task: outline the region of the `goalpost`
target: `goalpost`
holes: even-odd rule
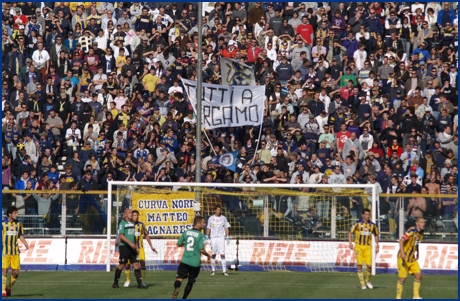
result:
[[[327,252],[336,254],[338,248],[344,249],[344,243],[348,244],[347,234],[351,226],[357,219],[355,207],[351,205],[352,201],[361,200],[364,208],[371,208],[371,221],[376,223],[379,205],[375,184],[346,184],[342,185],[322,184],[263,184],[148,182],[133,182],[111,181],[108,184],[106,269],[108,273],[115,262],[111,262],[116,229],[125,208],[129,207],[140,212],[139,218],[146,226],[153,241],[156,246],[167,250],[159,250],[163,259],[151,259],[155,270],[162,264],[177,267],[180,251],[175,250],[175,242],[181,233],[192,226],[193,218],[199,214],[206,218],[213,214],[215,204],[222,205],[224,214],[231,223],[230,235],[232,239],[230,245],[226,247],[227,262],[233,262],[238,270],[238,261],[242,266],[249,265],[265,270],[287,270],[279,258],[283,257],[289,268],[302,266],[311,271],[336,271],[335,258]],[[244,214],[251,215],[251,222],[260,225],[262,231],[255,233],[252,229],[240,225],[243,218],[241,207],[245,209]],[[374,237],[372,237],[372,276],[376,273],[376,254]],[[320,222],[310,220],[310,212],[318,217]],[[150,256],[145,248],[148,262]],[[350,258],[349,247],[346,254]],[[269,259],[260,259],[262,255]]]

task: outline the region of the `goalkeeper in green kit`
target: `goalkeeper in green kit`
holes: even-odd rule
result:
[[[180,287],[184,279],[188,278],[188,282],[185,288],[183,299],[186,299],[190,293],[195,282],[199,274],[201,265],[201,256],[204,255],[210,260],[211,256],[204,250],[204,241],[205,235],[200,231],[204,229],[206,223],[203,216],[197,216],[194,218],[193,229],[185,231],[179,239],[177,243],[179,247],[184,246],[185,248],[176,276],[176,280],[174,283],[174,291],[171,299],[177,299],[180,289]]]

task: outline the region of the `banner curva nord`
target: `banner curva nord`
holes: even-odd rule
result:
[[[139,220],[144,223],[150,236],[161,236],[170,235],[179,236],[186,230],[192,228],[193,220],[195,216],[195,213],[193,209],[195,197],[195,193],[183,193],[151,194],[146,194],[132,193],[132,210],[139,210]]]

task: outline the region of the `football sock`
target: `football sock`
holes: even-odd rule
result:
[[[118,282],[122,272],[123,271],[118,268],[116,268],[114,281],[115,282],[113,283],[118,285]]]
[[[216,259],[212,258],[211,261],[212,271],[214,272],[216,268]]]
[[[10,281],[10,287],[9,285],[10,289],[15,283],[17,281],[18,275],[14,276],[12,273]]]
[[[181,282],[177,280],[174,282],[174,288],[180,288],[181,284]]]
[[[366,283],[369,282],[371,277],[372,271],[371,269],[367,269],[366,279]]]
[[[415,278],[413,286],[413,297],[415,298],[419,298],[420,296],[420,288],[421,284],[420,280],[416,280]]]
[[[227,272],[226,271],[226,259],[221,259],[222,269],[223,273]]]
[[[139,269],[135,269],[134,272],[138,285],[139,286],[143,285],[142,284],[142,282],[141,273]]]
[[[403,290],[403,282],[402,284],[399,280],[397,283],[396,297],[397,299],[401,299]],[[414,284],[414,291],[415,289],[415,282]]]
[[[2,292],[5,292],[6,290],[6,285],[8,276],[4,274],[2,274]]]
[[[126,282],[130,282],[130,275],[131,271],[130,267],[125,267]]]
[[[187,283],[187,284],[184,291],[183,299],[186,299],[190,292],[191,292],[193,285],[192,283]]]
[[[365,284],[362,270],[358,270],[357,274],[360,282],[361,284],[361,286],[365,286]]]
[[[145,268],[141,268],[141,277],[144,282],[145,280],[146,272],[146,268],[144,267]]]

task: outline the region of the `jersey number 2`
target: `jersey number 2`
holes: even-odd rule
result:
[[[187,245],[186,247],[187,251],[193,251],[194,242],[194,238],[192,237],[188,237],[187,241]]]

